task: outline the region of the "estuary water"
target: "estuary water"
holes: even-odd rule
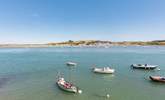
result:
[[[151,75],[161,75],[165,76],[165,47],[153,46],[138,47],[136,46],[127,47],[117,46],[107,48],[72,48],[66,47],[34,48],[1,48],[0,51],[0,100],[165,100],[165,84],[157,83],[150,81],[148,77]],[[59,89],[55,84],[58,72],[62,73],[66,80],[68,80],[72,82],[82,89],[82,94],[73,94],[67,93]],[[151,71],[137,70],[130,69],[130,65],[134,63],[143,63],[154,64],[159,65],[160,71],[156,70]],[[91,69],[94,65],[100,67],[110,66],[116,70],[115,74],[110,75],[98,74],[92,72]],[[77,67],[69,68],[65,63],[69,61],[74,61],[78,63]],[[107,93],[110,95],[110,99],[105,97]]]

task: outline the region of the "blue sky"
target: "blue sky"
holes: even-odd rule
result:
[[[0,0],[0,43],[39,43],[56,42],[70,40],[100,40],[123,41],[127,41],[125,40],[131,41],[146,40],[144,41],[153,40],[165,39],[165,0]]]

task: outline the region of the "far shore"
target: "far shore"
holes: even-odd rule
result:
[[[0,48],[37,48],[52,47],[103,47],[107,48],[105,47],[118,46],[165,46],[165,40],[149,41],[145,42],[141,41],[131,41],[115,42],[108,41],[92,40],[86,40],[76,41],[68,40],[70,41],[62,42],[54,42],[43,44],[0,44]]]

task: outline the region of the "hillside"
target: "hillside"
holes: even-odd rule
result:
[[[130,41],[116,42],[107,41],[95,40],[88,40],[76,41],[68,40],[70,41],[55,43],[48,43],[48,45],[61,46],[67,46],[65,45],[70,46],[102,46],[100,45],[106,46],[121,45],[125,46],[138,45],[143,45],[141,46],[146,45],[165,45],[165,40],[148,41],[147,42],[139,41]]]

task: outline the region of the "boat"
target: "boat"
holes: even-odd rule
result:
[[[93,68],[93,72],[97,73],[110,74],[114,73],[115,71],[115,69],[111,69],[110,67],[96,68],[97,67]]]
[[[71,66],[76,66],[78,64],[74,62],[67,62],[66,65]]]
[[[82,91],[83,90],[81,90],[76,86],[71,83],[64,80],[64,78],[58,78],[57,82],[56,83],[60,89],[61,89],[67,92],[74,93],[80,93],[81,95]]]
[[[157,65],[153,65],[145,64],[132,64],[131,67],[137,69],[145,69],[152,70],[157,68]]]
[[[157,76],[150,76],[149,78],[153,81],[157,82],[161,82],[165,83],[165,77]]]

